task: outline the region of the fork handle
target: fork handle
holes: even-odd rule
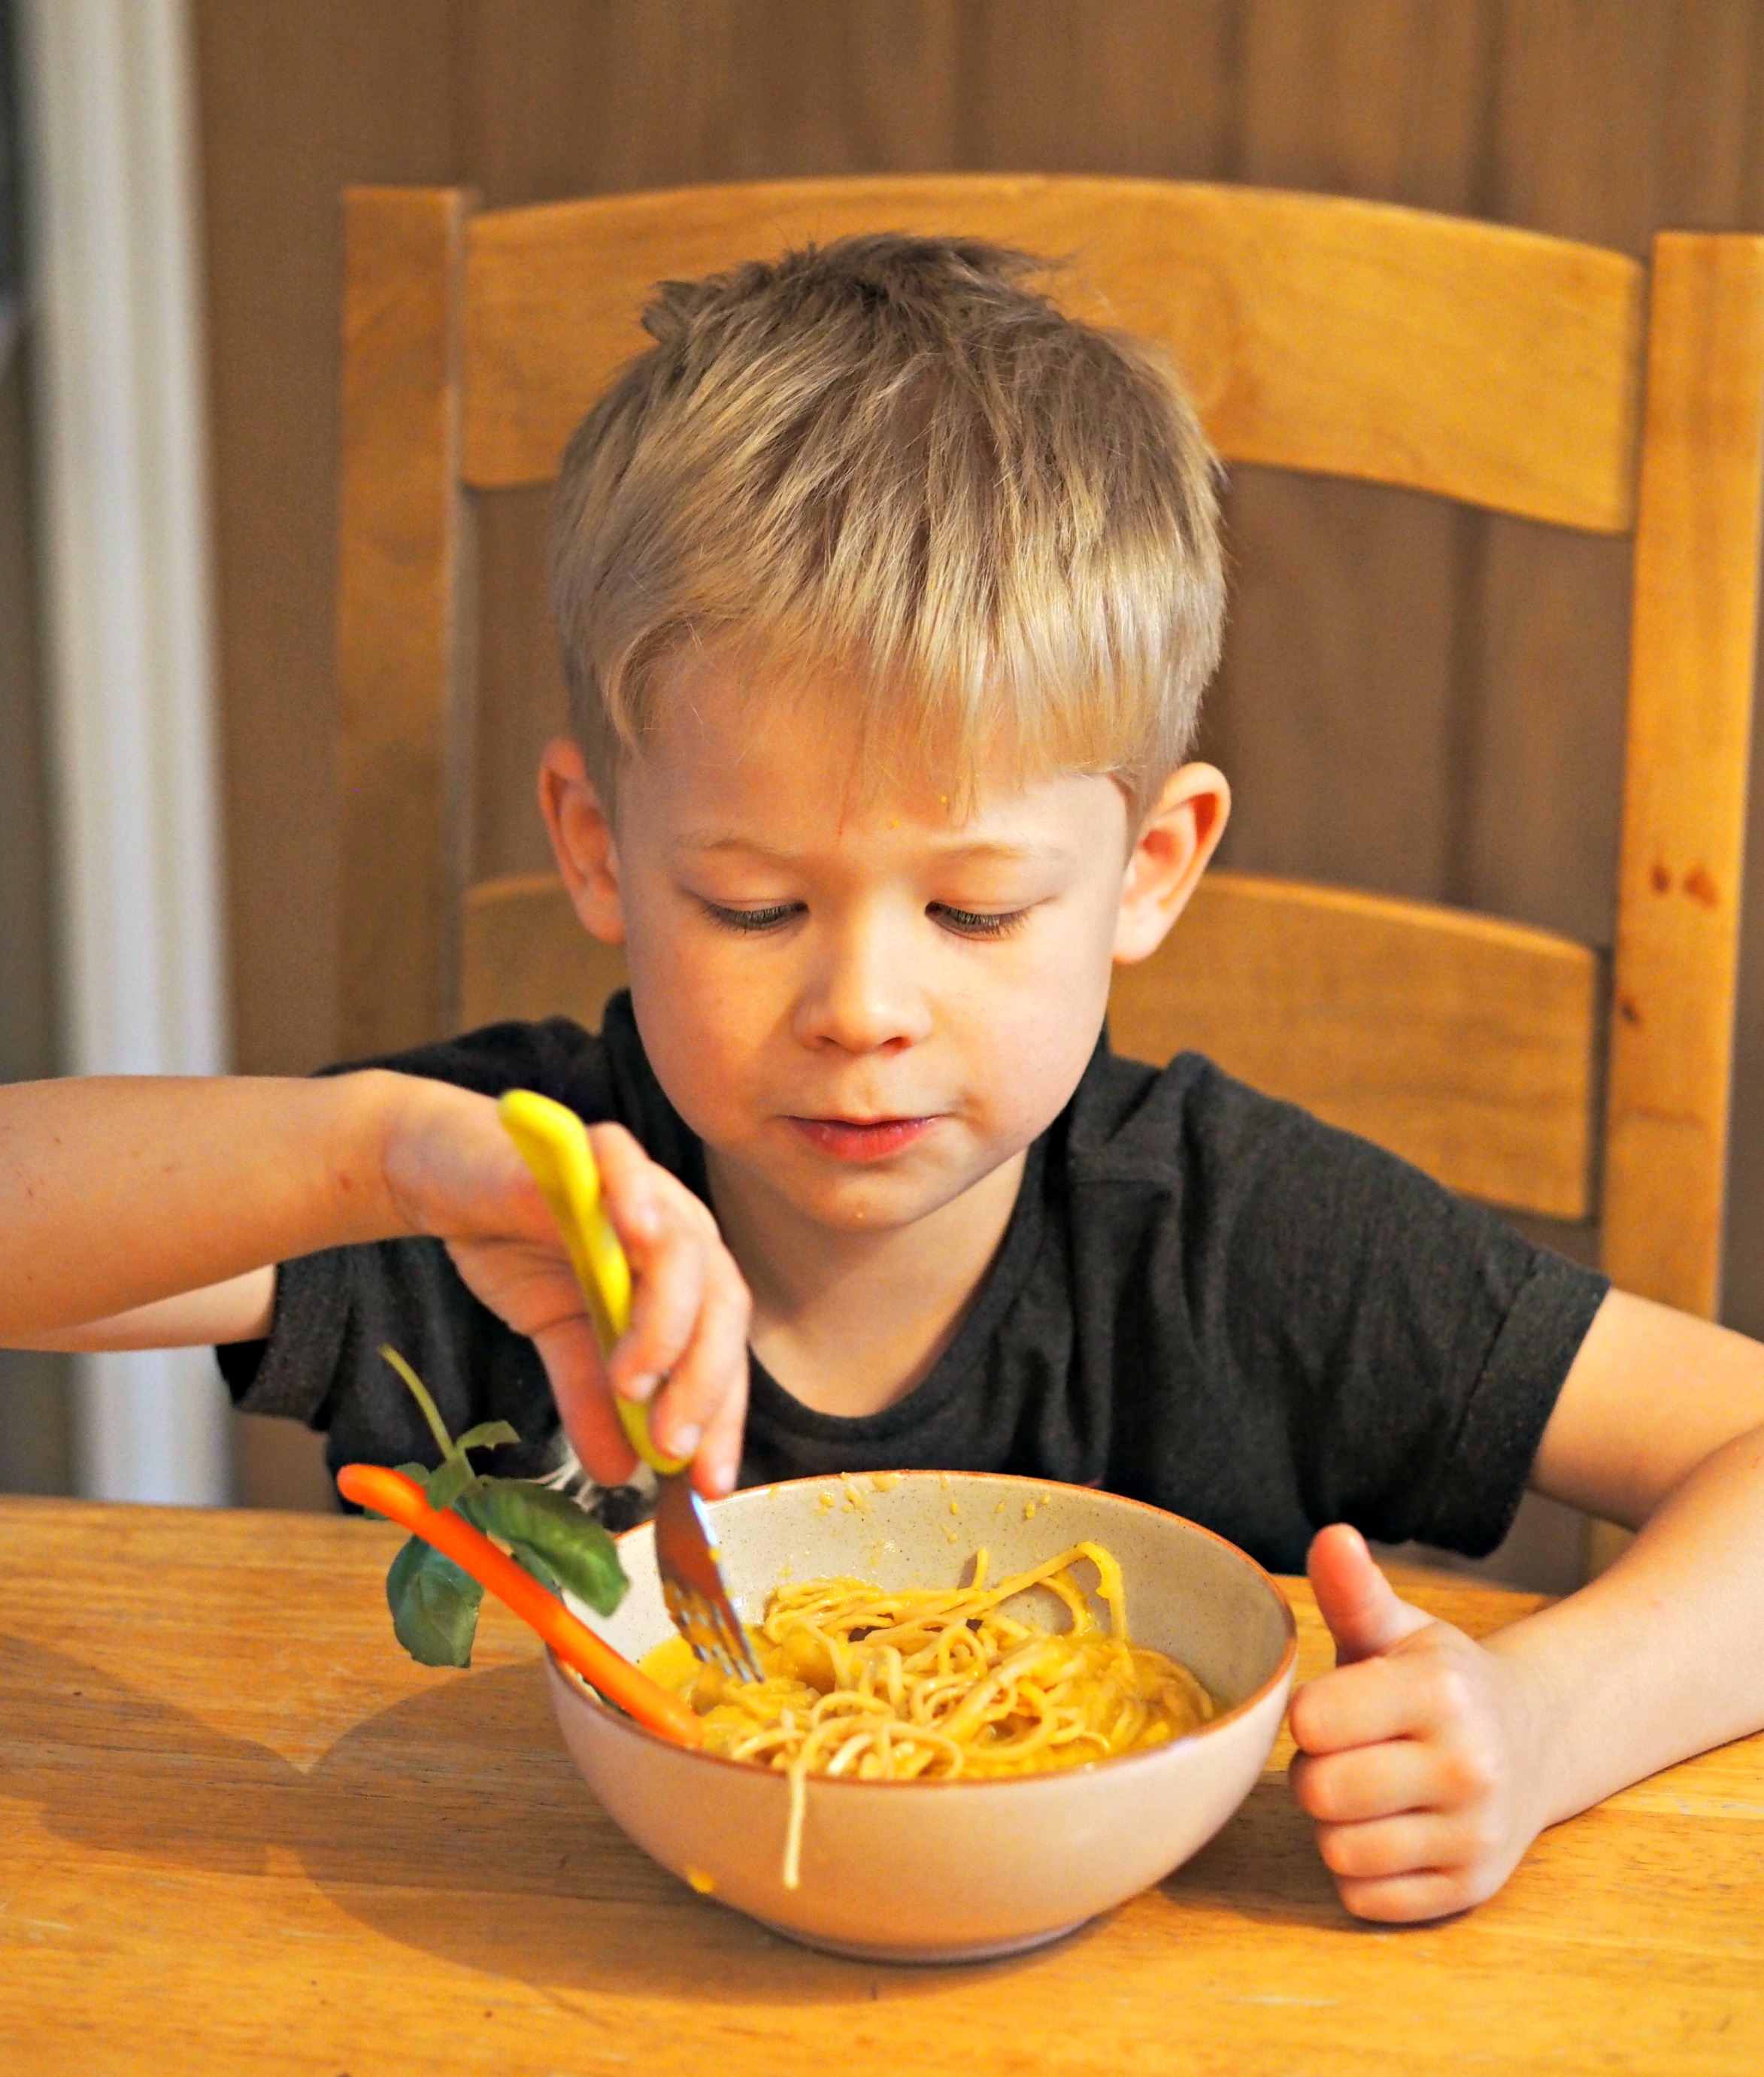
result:
[[[633,1286],[628,1262],[605,1208],[599,1172],[583,1122],[566,1106],[535,1092],[519,1089],[505,1092],[497,1104],[501,1122],[542,1190],[559,1227],[589,1305],[604,1358],[630,1325]],[[684,1469],[689,1460],[665,1455],[651,1440],[647,1405],[614,1393],[622,1430],[636,1454],[661,1476],[673,1476]]]

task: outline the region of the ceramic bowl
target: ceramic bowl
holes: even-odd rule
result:
[[[756,1617],[780,1579],[855,1575],[887,1586],[958,1584],[984,1545],[994,1579],[1028,1567],[1083,1538],[1102,1543],[1121,1561],[1132,1636],[1192,1667],[1221,1706],[1218,1717],[1189,1737],[1134,1755],[1047,1774],[966,1782],[893,1783],[809,1778],[797,1889],[783,1883],[789,1786],[784,1773],[674,1746],[602,1704],[576,1677],[550,1662],[551,1698],[572,1759],[601,1803],[638,1846],[696,1888],[810,1945],[871,1960],[963,1962],[1013,1952],[1054,1938],[1167,1876],[1221,1829],[1256,1782],[1278,1731],[1293,1675],[1296,1640],[1292,1615],[1272,1579],[1242,1551],[1205,1529],[1146,1505],[1091,1490],[998,1475],[917,1472],[813,1479],[743,1491],[711,1508],[726,1584],[743,1617]],[[613,1618],[584,1617],[633,1660],[670,1635],[647,1525],[620,1539],[631,1590]],[[1060,1627],[1063,1610],[1048,1594],[1047,1626]]]

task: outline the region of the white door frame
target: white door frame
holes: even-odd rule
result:
[[[211,589],[193,47],[185,0],[23,0],[19,18],[32,271],[33,437],[39,469],[47,689],[55,795],[66,1068],[75,1073],[215,1073],[226,1066],[227,1043],[212,674]],[[200,1350],[106,1355],[78,1359],[74,1441],[79,1489],[94,1496],[198,1504],[231,1496],[229,1410],[210,1354]]]

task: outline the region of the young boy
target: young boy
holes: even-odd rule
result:
[[[651,1399],[657,1440],[694,1460],[701,1490],[832,1467],[995,1467],[1106,1485],[1204,1520],[1278,1568],[1309,1567],[1341,1663],[1294,1700],[1295,1787],[1348,1908],[1374,1919],[1425,1919],[1488,1896],[1540,1829],[1675,1759],[1764,1724],[1764,1351],[1740,1337],[1611,1291],[1395,1160],[1183,1056],[1162,1072],[1113,1058],[1100,1037],[1112,963],[1146,958],[1177,920],[1225,826],[1226,782],[1187,756],[1223,612],[1211,458],[1168,371],[1145,348],[1067,321],[1031,289],[1027,262],[981,244],[877,237],[663,291],[647,321],[655,342],[588,418],[564,463],[554,569],[575,733],[545,753],[539,793],[559,864],[585,928],[626,946],[632,984],[593,1038],[564,1022],[496,1028],[315,1084],[107,1084],[0,1093],[0,1160],[13,1241],[0,1275],[0,1337],[85,1347],[213,1338],[239,1403],[328,1428],[333,1461],[422,1456],[427,1438],[376,1347],[391,1340],[422,1370],[454,1427],[504,1414],[524,1438],[501,1469],[553,1469],[568,1440],[602,1483],[632,1471],[608,1393]],[[1527,1484],[1643,1530],[1611,1572],[1571,1599],[1479,1645],[1397,1600],[1358,1533],[1487,1550]],[[588,1118],[639,1284],[637,1319],[604,1376],[566,1259],[488,1098],[514,1084],[543,1090]]]

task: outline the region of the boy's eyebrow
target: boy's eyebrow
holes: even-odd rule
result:
[[[941,860],[955,863],[974,862],[1031,864],[1062,860],[1069,855],[1068,847],[1057,843],[1014,843],[992,839],[938,847]],[[731,834],[688,833],[677,840],[676,848],[701,855],[735,854],[772,864],[787,864],[795,862],[794,854],[778,851],[754,839]]]

